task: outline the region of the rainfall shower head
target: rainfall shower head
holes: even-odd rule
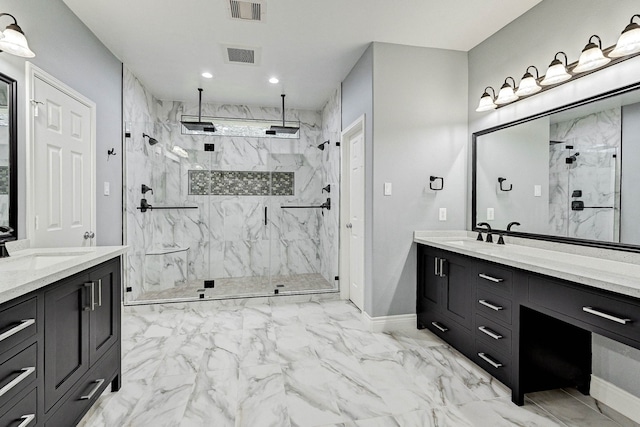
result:
[[[579,154],[581,153],[577,152],[576,153],[570,156],[565,159],[566,164],[572,164],[577,161],[577,156],[581,155]]]
[[[187,130],[194,131],[215,132],[216,128],[212,122],[203,122],[201,118],[201,114],[202,108],[201,109],[202,99],[202,93],[203,89],[198,87],[199,95],[199,99],[198,120],[197,122],[185,121],[181,121],[181,123]]]
[[[328,140],[318,145],[317,148],[323,151],[324,151],[325,148],[325,144],[330,144],[330,141]]]
[[[299,127],[286,126],[285,121],[285,94],[281,94],[282,100],[282,126],[274,125],[271,126],[270,129],[266,130],[266,135],[287,134],[291,135],[295,134],[299,131]]]
[[[144,133],[143,134],[143,138],[148,138],[148,140],[149,144],[153,146],[154,145],[158,143],[158,140],[152,137],[151,136]]]

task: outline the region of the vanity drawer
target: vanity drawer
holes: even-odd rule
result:
[[[535,276],[529,276],[529,298],[531,302],[586,323],[635,341],[640,342],[640,300],[629,297],[619,296],[612,296],[596,290],[589,290],[562,282]]]
[[[512,332],[510,328],[506,327],[477,314],[476,317],[476,327],[475,334],[476,338],[495,348],[497,350],[506,354],[511,354],[512,344]]]
[[[10,349],[21,342],[37,334],[36,321],[37,301],[34,297],[17,304],[8,303],[2,306],[0,310],[0,354]]]
[[[423,318],[425,326],[439,337],[462,353],[467,355],[472,349],[472,337],[468,330],[462,326],[439,313],[427,313]]]
[[[35,387],[27,396],[21,399],[13,406],[0,416],[0,427],[15,427],[19,426],[30,427],[34,427],[37,423],[37,390]]]
[[[477,312],[488,318],[501,321],[509,325],[512,323],[512,303],[511,299],[500,296],[482,287],[478,287],[477,290],[475,307]]]
[[[478,365],[491,375],[506,385],[510,387],[511,377],[511,359],[506,355],[497,351],[491,347],[486,345],[483,341],[477,340],[475,342],[475,351],[471,358]]]
[[[477,264],[477,279],[476,279],[478,286],[487,288],[493,292],[502,295],[511,295],[513,290],[513,274],[511,270],[507,268],[500,267],[494,264],[485,262],[481,262]]]
[[[37,343],[32,345],[9,358],[3,359],[0,364],[0,406],[4,405],[28,386],[34,382],[37,376]]]

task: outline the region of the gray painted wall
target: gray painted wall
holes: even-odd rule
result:
[[[362,114],[373,114],[373,121],[367,116],[366,142],[367,179],[366,183],[365,284],[365,310],[371,317],[415,313],[416,273],[416,256],[412,231],[427,229],[464,229],[466,182],[465,184],[467,124],[467,59],[465,53],[438,49],[422,48],[381,43],[373,43],[343,83],[343,129]],[[430,174],[445,177],[445,190],[438,192],[431,191],[428,184]],[[448,220],[444,222],[437,220],[440,207],[448,208]],[[392,196],[383,196],[384,182],[393,183]]]
[[[527,66],[534,64],[544,74],[555,53],[561,50],[567,52],[570,62],[576,61],[591,34],[598,34],[602,39],[604,47],[613,45],[633,14],[638,13],[638,0],[545,0],[474,48],[469,53],[469,100],[468,104],[470,133],[525,117],[639,81],[640,57],[634,58],[519,102],[487,113],[476,113],[475,109],[485,87],[491,85],[497,90],[507,76],[513,76],[518,83]],[[594,374],[597,367],[608,367],[597,371],[598,376],[640,397],[640,383],[627,381],[629,372],[640,372],[640,362],[637,358],[623,357],[623,353],[636,351],[626,346],[614,345],[608,340],[602,340],[596,337],[593,342]],[[471,206],[469,193],[467,208],[468,223],[470,223]]]
[[[2,11],[14,15],[27,37],[30,47],[37,55],[29,61],[90,99],[97,104],[96,149],[96,175],[97,223],[96,232],[98,245],[119,245],[122,241],[122,187],[121,112],[121,63],[86,27],[67,7],[61,0],[2,0]],[[0,52],[0,71],[18,80],[18,104],[19,218],[19,238],[25,238],[26,171],[25,108],[25,59]],[[111,186],[111,196],[103,196],[103,184],[107,180]],[[107,162],[107,151],[114,147],[118,154]]]
[[[621,227],[621,242],[626,243],[637,244],[640,240],[640,227],[638,227],[638,212],[640,212],[640,192],[638,192],[637,187],[640,180],[640,148],[640,103],[622,107],[622,141],[621,172],[622,176],[621,181],[621,210],[620,215]]]

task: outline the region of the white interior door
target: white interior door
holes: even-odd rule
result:
[[[52,77],[46,78],[35,72],[31,79],[31,93],[32,105],[31,110],[32,128],[31,149],[29,153],[31,169],[28,189],[31,200],[30,230],[29,237],[34,247],[66,247],[93,246],[95,241],[95,174],[94,170],[95,148],[95,106],[71,92],[68,88],[58,86]]]
[[[345,216],[343,216],[344,232],[340,239],[345,242],[343,247],[342,268],[341,276],[347,276],[348,288],[348,297],[360,310],[364,310],[364,260],[365,256],[364,249],[364,218],[365,158],[364,115],[345,130],[342,136],[342,142],[345,147],[343,160],[345,158],[343,178],[349,182],[343,182],[343,188],[347,188],[346,199],[343,203],[346,209]]]

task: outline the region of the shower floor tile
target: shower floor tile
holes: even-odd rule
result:
[[[148,301],[193,298],[200,298],[200,294],[204,294],[204,299],[213,299],[233,297],[268,296],[274,295],[274,290],[278,290],[278,294],[284,294],[314,291],[334,291],[338,289],[331,284],[320,274],[300,274],[287,276],[273,276],[270,284],[268,277],[255,277],[223,278],[215,279],[215,288],[205,288],[202,280],[194,281],[167,289],[147,291],[139,295],[137,301]]]

